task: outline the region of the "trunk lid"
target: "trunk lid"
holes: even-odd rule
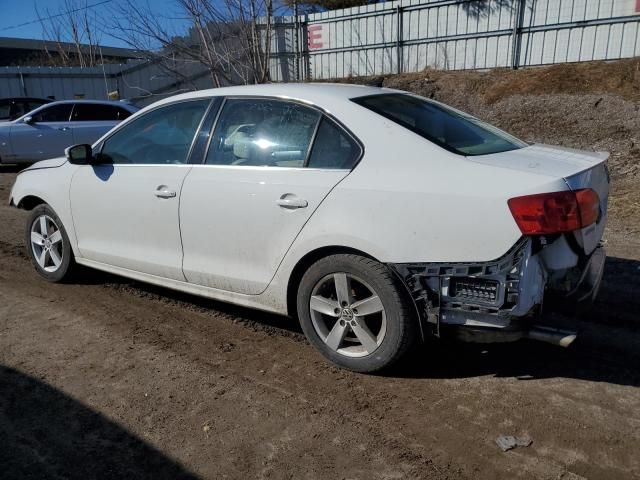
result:
[[[605,152],[590,152],[562,147],[535,144],[524,148],[495,154],[466,157],[471,161],[488,165],[542,175],[563,178],[570,189],[575,190],[590,188],[597,192],[600,199],[600,216],[596,223],[572,233],[580,249],[587,255],[591,254],[599,243],[603,235],[607,217],[609,186],[609,175],[607,161],[609,154]]]
[[[596,166],[607,160],[609,154],[605,152],[590,152],[562,147],[549,146],[540,144],[535,144],[525,148],[492,154],[466,157],[471,161],[503,168],[550,176],[566,178]]]

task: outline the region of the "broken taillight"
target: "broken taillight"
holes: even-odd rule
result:
[[[508,205],[519,228],[524,235],[553,234],[578,230],[594,223],[598,220],[600,214],[599,195],[593,189],[583,189],[575,191],[565,191],[531,195],[516,197],[508,200]]]

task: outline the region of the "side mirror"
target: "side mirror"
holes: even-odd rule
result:
[[[24,117],[23,120],[24,123],[29,124],[34,123],[34,121],[33,117],[29,115],[29,116]]]
[[[93,163],[93,156],[92,149],[91,145],[85,144],[79,144],[65,148],[65,155],[68,160],[71,164],[80,165],[88,165]]]

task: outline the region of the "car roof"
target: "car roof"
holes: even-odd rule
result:
[[[161,100],[156,105],[182,100],[204,98],[214,96],[270,96],[300,100],[315,104],[324,104],[337,100],[347,100],[358,97],[394,92],[395,90],[371,86],[349,84],[327,83],[275,83],[267,84],[224,87],[184,93]]]
[[[132,104],[127,102],[114,101],[102,100],[96,100],[79,99],[75,100],[62,100],[51,102],[48,106],[56,104],[93,104],[108,105],[122,107],[132,112],[139,110],[139,108]]]
[[[30,116],[41,111],[42,109],[57,105],[58,104],[87,104],[94,105],[96,104],[118,106],[128,111],[132,114],[138,112],[140,108],[132,104],[127,102],[96,100],[79,100],[65,100],[55,101],[44,104],[12,121],[14,123],[21,121],[24,117]]]
[[[2,97],[1,96],[0,101],[8,101],[6,100],[13,101],[21,100],[32,101],[43,101],[48,103],[53,102],[53,101],[54,100],[45,98],[39,97],[17,96],[19,97]]]

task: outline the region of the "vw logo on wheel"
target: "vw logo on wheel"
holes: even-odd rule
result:
[[[343,308],[341,314],[342,318],[346,320],[348,320],[353,319],[354,315],[353,311],[349,308]]]

